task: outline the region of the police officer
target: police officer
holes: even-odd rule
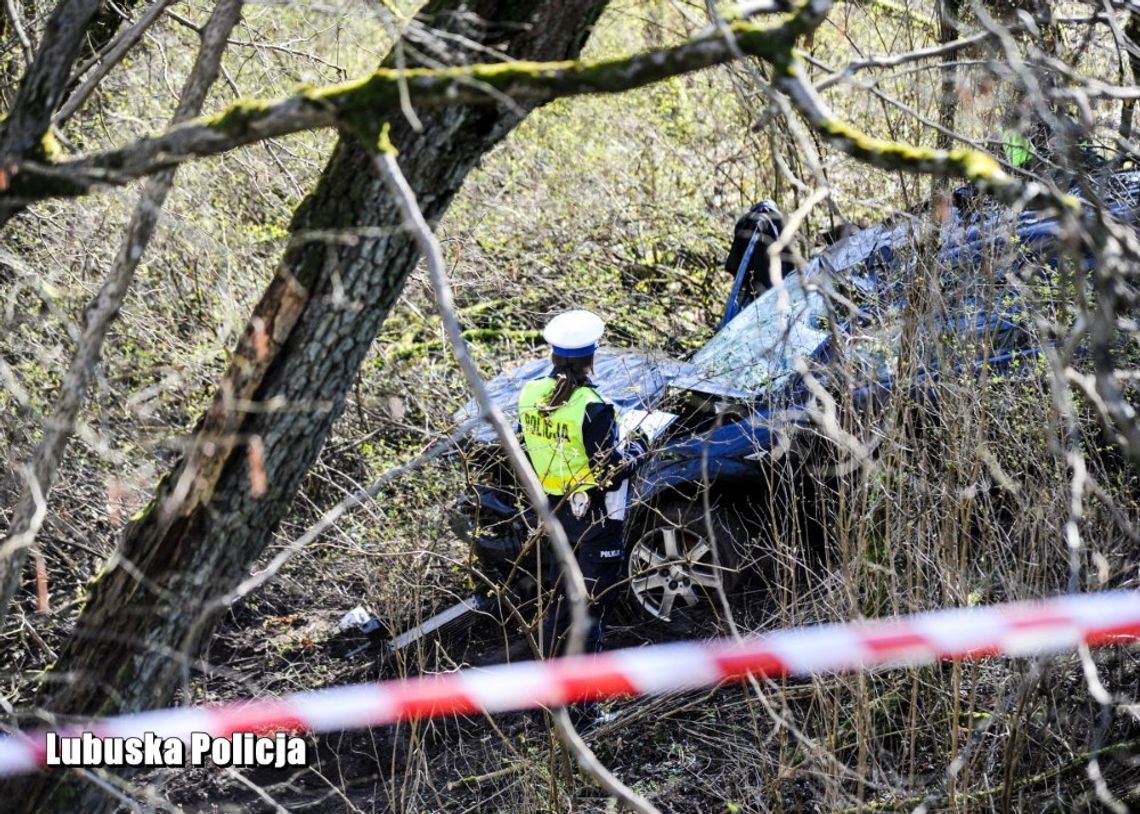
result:
[[[591,624],[585,644],[586,653],[602,650],[606,613],[612,606],[621,577],[624,550],[623,527],[628,477],[634,459],[644,452],[644,443],[636,439],[619,448],[615,408],[598,393],[590,380],[595,352],[604,330],[604,322],[590,311],[574,310],[558,315],[547,324],[543,336],[551,346],[553,370],[549,376],[529,382],[521,392],[519,402],[520,425],[527,454],[574,549],[589,595]],[[549,575],[556,588],[556,596],[545,614],[542,643],[545,656],[555,655],[563,645],[571,620],[558,559],[551,559]]]

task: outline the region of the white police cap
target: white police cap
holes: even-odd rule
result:
[[[605,326],[601,318],[587,310],[571,310],[555,316],[546,326],[543,332],[543,337],[552,347],[554,353],[567,357],[578,357],[589,356],[596,351]]]

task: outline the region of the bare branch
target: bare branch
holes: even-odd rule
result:
[[[29,488],[25,489],[17,505],[0,549],[0,621],[4,617],[19,585],[26,552],[33,544],[43,517],[43,497],[55,482],[58,468],[73,432],[95,368],[101,358],[103,345],[109,327],[118,314],[140,261],[153,235],[160,211],[173,184],[175,168],[157,174],[145,185],[108,277],[85,311],[84,326],[54,409],[29,464]],[[175,124],[197,114],[217,76],[228,36],[241,14],[242,0],[220,0],[203,32],[202,47],[182,93],[174,118]]]
[[[324,513],[321,517],[274,557],[268,564],[244,580],[231,592],[211,602],[206,612],[200,615],[188,638],[197,636],[201,627],[214,611],[222,610],[237,602],[275,577],[286,564],[298,553],[304,550],[338,522],[342,517],[355,508],[375,499],[385,487],[447,453],[478,424],[481,418],[473,418],[461,424],[445,438],[433,444],[423,452],[405,463],[396,466],[386,471],[366,488],[360,489],[350,494]]]
[[[163,11],[176,0],[156,0],[134,24],[120,34],[112,46],[82,83],[67,100],[53,118],[54,123],[58,125],[65,122],[80,109],[90,95],[110,70],[121,61],[129,49],[135,45],[151,25],[160,18]]]
[[[1020,201],[1072,207],[1076,203],[1054,193],[1039,184],[1026,184],[1008,175],[994,158],[983,152],[966,148],[956,148],[948,150],[920,147],[870,136],[838,118],[812,85],[803,79],[804,65],[790,51],[786,59],[778,65],[777,88],[787,94],[793,105],[826,142],[854,158],[881,169],[964,177],[1007,202]]]
[[[457,359],[474,393],[484,418],[491,423],[514,471],[544,525],[567,579],[566,593],[571,605],[572,622],[567,654],[581,652],[589,624],[586,600],[587,593],[583,577],[564,529],[551,508],[549,500],[527,459],[512,428],[490,394],[470,354],[460,326],[455,316],[453,300],[439,244],[423,216],[414,194],[398,167],[393,147],[386,145],[374,157],[374,161],[396,198],[406,222],[426,259],[445,330]]]
[[[238,101],[216,114],[202,117],[109,152],[58,163],[26,162],[0,197],[10,206],[49,197],[81,195],[97,184],[118,185],[195,158],[220,154],[244,145],[305,130],[341,126],[374,141],[387,117],[400,112],[400,89],[403,85],[419,109],[466,104],[492,104],[503,98],[540,103],[571,95],[621,92],[730,61],[735,56],[725,37],[710,37],[671,48],[598,63],[575,62],[534,63],[521,61],[437,69],[381,67],[364,78],[322,88],[301,90],[287,98],[275,101]],[[787,50],[789,43],[810,27],[801,15],[771,29],[743,21],[729,27],[737,47],[744,53],[774,59]]]
[[[739,56],[755,56],[770,62],[777,71],[776,86],[829,144],[859,160],[884,169],[964,177],[986,187],[1006,200],[1024,199],[1057,203],[1059,199],[1038,186],[1030,188],[1006,174],[991,156],[972,149],[933,150],[875,138],[838,119],[803,76],[802,64],[794,53],[794,42],[818,26],[831,6],[830,0],[808,0],[780,25],[768,28],[746,20],[720,26],[716,34],[671,48],[595,63],[573,61],[549,63],[515,62],[436,69],[379,69],[365,78],[318,89],[307,89],[275,102],[240,101],[214,115],[203,117],[112,151],[56,164],[26,162],[0,197],[0,212],[42,198],[82,195],[98,184],[121,184],[195,158],[219,154],[250,143],[315,128],[339,127],[373,143],[389,117],[399,112],[404,87],[420,109],[461,104],[492,104],[504,99],[541,103],[565,96],[626,91],[675,76],[730,62]]]

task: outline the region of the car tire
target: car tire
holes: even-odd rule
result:
[[[629,603],[640,615],[670,623],[676,611],[683,608],[705,606],[719,607],[717,584],[727,591],[736,586],[741,578],[741,559],[738,548],[748,542],[742,524],[725,509],[716,507],[711,510],[712,530],[716,542],[715,558],[703,506],[698,503],[671,503],[659,508],[651,508],[634,527],[627,545],[626,570]]]

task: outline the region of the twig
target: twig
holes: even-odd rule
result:
[[[469,786],[478,785],[486,782],[515,774],[528,767],[526,763],[518,762],[505,767],[479,775],[469,776],[448,782],[445,788],[449,792],[461,788]]]
[[[395,196],[405,220],[426,258],[446,334],[464,374],[473,390],[483,418],[491,424],[511,465],[544,526],[567,579],[566,594],[571,606],[572,625],[567,653],[581,652],[589,624],[586,602],[587,591],[570,542],[515,435],[502,412],[491,396],[472,358],[455,314],[453,300],[440,247],[422,214],[414,193],[396,162],[393,147],[374,152],[374,162]]]
[[[88,24],[100,8],[100,0],[60,0],[52,12],[36,53],[20,82],[20,86],[0,129],[0,168],[4,178],[27,157],[41,155],[46,150],[43,141],[50,129],[53,115],[64,94],[72,66],[76,59]]]
[[[1092,757],[1094,753],[1087,753],[1076,756],[1062,765],[1019,780],[1013,784],[1013,790],[1018,791],[1037,785],[1045,781],[1061,777],[1075,770]],[[921,804],[927,799],[926,795],[873,802],[842,810],[839,814],[856,814],[860,812],[883,811],[897,811]],[[992,788],[970,793],[959,793],[957,797],[959,801],[978,801],[997,796],[1003,792],[1005,786],[997,786]],[[1131,740],[1113,744],[1099,750],[1100,755],[1131,751],[1140,748],[1140,740]]]
[[[254,794],[267,806],[277,814],[288,814],[288,811],[263,788],[240,772],[228,766],[225,770],[225,774],[247,788]]]
[[[847,79],[855,73],[863,70],[888,68],[926,59],[943,56],[971,46],[983,43],[994,36],[990,31],[985,31],[943,44],[895,55],[870,57],[864,59],[851,61],[842,70],[833,70],[832,75],[817,83],[816,90],[822,91]]]
[[[442,320],[457,359],[475,395],[483,415],[494,427],[500,443],[529,499],[541,518],[562,568],[566,596],[571,605],[571,629],[567,653],[581,652],[589,623],[584,579],[564,529],[550,507],[550,503],[506,418],[493,400],[468,350],[457,318],[440,246],[420,209],[414,193],[399,167],[394,148],[387,142],[386,133],[381,148],[373,154],[374,162],[395,197],[405,221],[426,259]],[[654,806],[620,781],[599,761],[574,728],[566,711],[563,707],[554,713],[555,726],[562,741],[584,769],[610,794],[641,814],[660,814]]]
[[[320,519],[274,557],[266,567],[258,571],[238,585],[233,591],[210,604],[210,610],[219,610],[230,605],[244,597],[274,577],[287,562],[317,539],[351,510],[375,498],[381,490],[394,481],[436,459],[449,450],[479,422],[479,417],[463,423],[446,438],[436,443],[410,461],[387,470],[368,487],[353,493],[325,512]],[[199,615],[199,619],[205,619],[213,614],[208,612]]]
[[[789,217],[777,238],[767,249],[769,266],[769,274],[774,286],[781,286],[780,303],[782,311],[787,308],[787,293],[782,284],[783,280],[780,256],[789,246],[809,213],[820,203],[828,198],[832,192],[826,187],[820,187],[813,191],[808,197]]]

